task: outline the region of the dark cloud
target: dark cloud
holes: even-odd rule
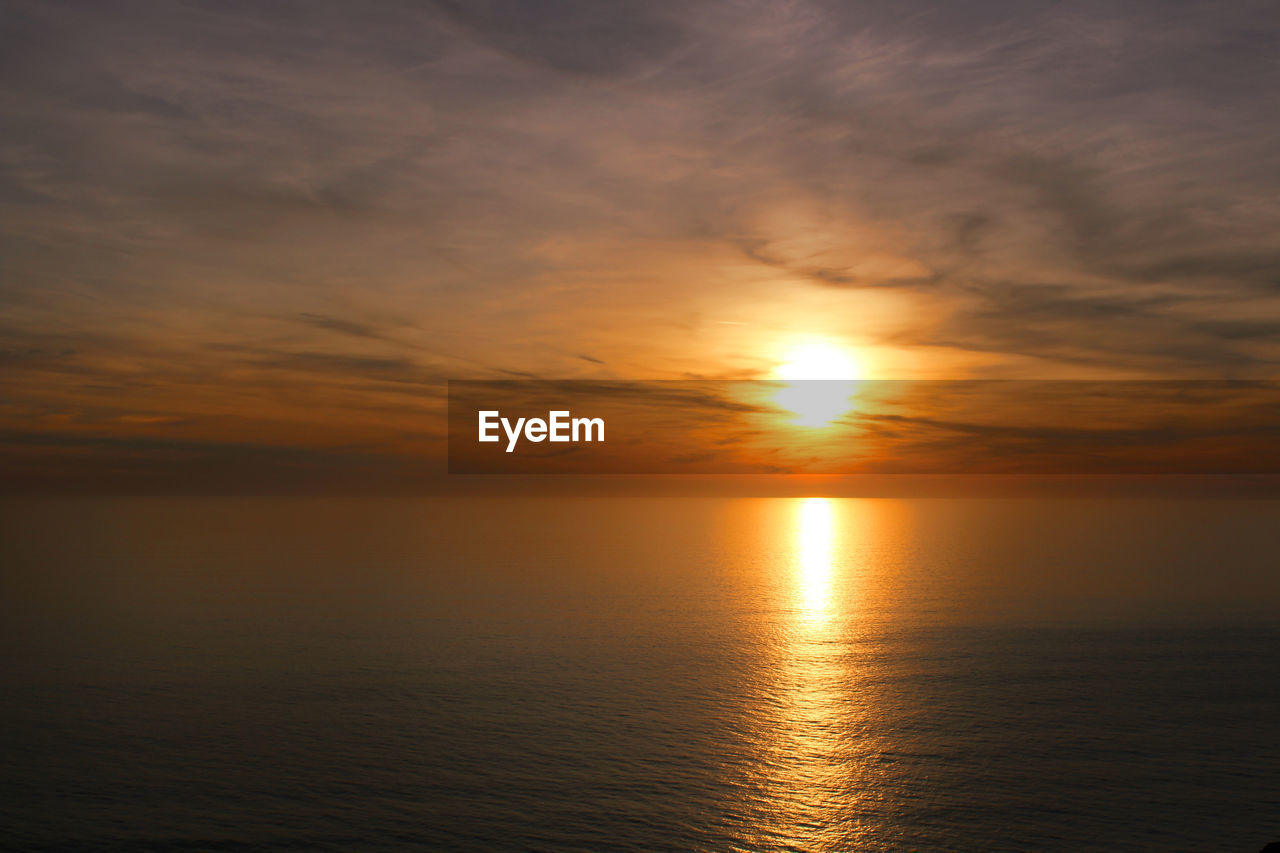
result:
[[[1192,324],[1192,328],[1208,337],[1231,341],[1246,340],[1280,341],[1280,318],[1269,320],[1227,320],[1198,322]]]
[[[331,457],[357,460],[366,455],[353,448],[328,449],[321,451],[290,446],[231,442],[205,441],[144,436],[128,436],[124,437],[45,432],[28,432],[9,430],[0,432],[0,445],[13,445],[105,449],[137,453],[161,452],[191,454],[212,457],[254,457],[267,456],[282,460],[293,458],[319,458],[329,462]]]
[[[314,327],[357,337],[377,339],[383,337],[382,332],[374,326],[366,323],[316,314],[304,313],[300,315],[302,321]]]
[[[605,4],[582,0],[435,0],[436,4],[478,42],[517,59],[564,73],[609,77],[642,72],[668,58],[685,44],[688,34],[686,28],[680,25],[670,3],[633,0]]]
[[[36,347],[12,347],[0,349],[0,366],[29,364],[35,362],[45,363],[74,355],[75,350],[68,348],[52,351]]]
[[[439,373],[428,370],[406,358],[349,355],[321,352],[279,352],[259,355],[248,360],[255,367],[276,370],[285,370],[352,378],[360,378],[437,387],[444,379]]]
[[[1059,284],[999,282],[971,284],[977,297],[974,307],[958,311],[945,326],[926,339],[935,345],[973,350],[1046,357],[1083,365],[1126,364],[1151,368],[1173,365],[1209,365],[1227,373],[1250,372],[1261,360],[1235,348],[1237,343],[1280,343],[1275,321],[1200,320],[1184,311],[1206,297],[1169,292],[1111,289],[1090,293],[1088,288]]]

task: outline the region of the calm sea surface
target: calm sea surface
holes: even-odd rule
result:
[[[1238,851],[1252,853],[1280,836],[1280,502],[744,499],[464,500],[179,499],[6,501],[0,509],[0,847],[39,850],[781,850]]]

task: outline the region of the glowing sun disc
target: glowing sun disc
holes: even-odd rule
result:
[[[796,425],[810,427],[824,427],[832,424],[852,408],[851,396],[856,388],[855,380],[860,371],[858,363],[848,351],[834,344],[819,341],[806,343],[791,350],[787,356],[787,361],[774,370],[776,378],[787,380],[775,395],[775,402],[784,409],[792,413]]]
[[[774,370],[776,378],[788,380],[850,380],[858,378],[861,367],[847,350],[831,343],[823,342],[810,342],[796,347],[788,352],[786,361]]]

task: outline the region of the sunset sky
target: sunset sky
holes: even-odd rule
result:
[[[615,380],[772,378],[805,346],[837,349],[863,378],[1276,379],[1280,354],[1280,8],[1265,2],[1198,3],[624,2],[215,3],[3,2],[0,35],[0,471],[15,489],[293,482],[438,476],[444,469],[444,380],[539,377]]]

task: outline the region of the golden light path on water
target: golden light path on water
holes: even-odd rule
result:
[[[873,714],[853,640],[858,615],[848,610],[858,598],[859,568],[848,560],[860,523],[870,522],[855,503],[815,497],[795,500],[789,509],[792,540],[788,558],[790,579],[779,591],[784,597],[776,628],[781,641],[770,690],[773,712],[766,715],[760,738],[762,764],[767,775],[764,813],[758,841],[762,849],[805,850],[836,850],[856,846],[871,828],[860,823],[862,799],[874,795],[867,774],[867,755],[873,744],[859,735]]]
[[[808,498],[802,500],[799,508],[797,585],[800,611],[812,625],[827,621],[829,614],[833,565],[833,513],[831,502],[825,498]]]

